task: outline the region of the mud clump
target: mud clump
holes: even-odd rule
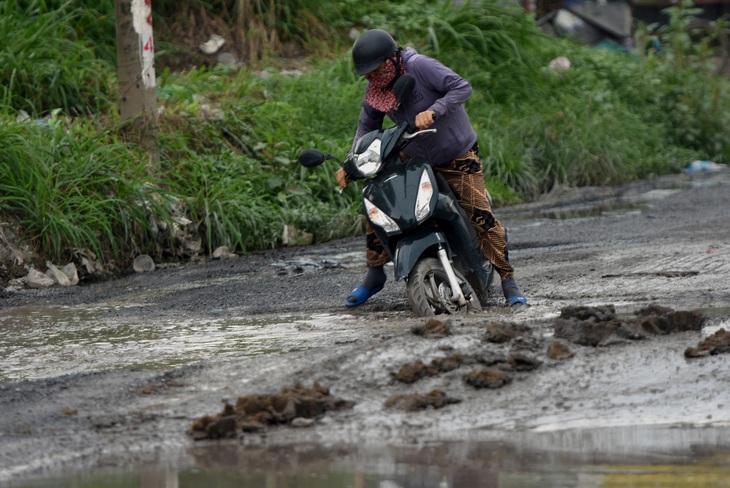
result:
[[[464,381],[468,384],[476,388],[486,388],[495,389],[506,385],[511,381],[511,377],[508,373],[492,368],[483,368],[469,372],[464,377]]]
[[[539,360],[531,357],[521,353],[514,353],[509,356],[508,362],[511,368],[516,371],[531,371],[536,369],[543,363]]]
[[[411,333],[427,338],[434,338],[432,339],[443,338],[452,335],[452,329],[449,321],[443,322],[433,318],[430,318],[424,325],[417,325],[411,328]]]
[[[397,373],[391,373],[394,380],[405,383],[413,383],[424,377],[432,376],[457,369],[463,364],[469,360],[462,355],[457,353],[451,356],[443,358],[439,358],[432,360],[428,366],[420,360],[405,364],[401,367]]]
[[[614,305],[606,305],[597,307],[581,306],[572,306],[563,308],[559,317],[555,319],[555,337],[581,345],[594,347],[605,344],[617,338],[638,340],[646,337],[631,328],[624,321],[617,319]]]
[[[670,308],[660,306],[653,304],[636,312],[637,320],[642,331],[657,335],[662,335],[686,331],[700,331],[707,320],[705,315],[698,311],[675,311]]]
[[[685,352],[685,357],[691,358],[706,357],[712,355],[727,353],[730,353],[730,333],[723,328],[701,341],[696,347],[687,348]]]
[[[481,364],[487,367],[495,367],[495,369],[511,371],[531,371],[542,365],[541,361],[518,352],[505,357],[500,355],[492,356],[467,356],[457,353],[447,357],[434,359],[428,365],[419,360],[404,364],[397,373],[391,373],[393,380],[404,383],[414,383],[420,379],[452,371],[464,365]]]
[[[586,346],[605,346],[616,340],[638,340],[645,339],[650,335],[663,335],[685,331],[693,331],[700,330],[708,318],[697,311],[678,311],[652,304],[636,312],[633,317],[622,318],[617,316],[614,305],[594,307],[583,306],[562,308],[560,317],[555,320],[555,337]]]
[[[486,329],[482,339],[485,342],[500,344],[508,342],[511,340],[530,332],[530,327],[526,325],[513,323],[491,322],[486,325]]]
[[[509,359],[501,354],[478,354],[474,356],[475,362],[487,367],[492,366],[502,369],[509,368]]]
[[[234,408],[231,404],[226,403],[222,412],[216,415],[205,415],[195,420],[187,433],[197,440],[206,438],[211,439],[234,437],[236,432],[236,421]]]
[[[461,403],[460,399],[447,396],[442,390],[434,390],[425,395],[412,394],[394,395],[387,399],[385,403],[385,408],[395,408],[411,412],[425,409],[431,407],[435,409],[440,409],[450,404]]]
[[[598,307],[584,306],[570,306],[562,308],[560,317],[563,319],[575,319],[581,321],[608,322],[616,319],[616,313],[614,305],[607,305]]]
[[[252,395],[238,398],[235,407],[227,402],[221,413],[212,416],[205,415],[195,420],[187,433],[195,439],[215,439],[235,437],[238,432],[264,432],[268,426],[285,424],[296,425],[311,425],[306,419],[315,419],[324,415],[327,411],[351,408],[354,403],[330,395],[329,390],[315,382],[311,389],[298,384],[293,387],[283,387],[280,393]]]
[[[575,355],[568,346],[559,342],[555,341],[548,346],[546,354],[548,358],[555,360],[565,360],[569,359]]]

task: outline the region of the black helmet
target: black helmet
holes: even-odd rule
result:
[[[377,69],[380,64],[387,59],[397,50],[397,46],[391,35],[385,31],[378,29],[373,29],[363,33],[354,43],[352,53],[356,75],[364,75]]]

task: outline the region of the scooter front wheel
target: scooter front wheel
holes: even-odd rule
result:
[[[457,278],[461,284],[462,291],[467,299],[466,305],[460,306],[451,300],[453,293],[447,274],[440,261],[435,258],[427,258],[417,262],[408,277],[407,286],[408,299],[412,309],[417,316],[429,316],[443,314],[465,314],[469,312],[482,310],[477,295],[458,270],[454,270]]]

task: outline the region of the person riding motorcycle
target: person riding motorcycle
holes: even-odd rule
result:
[[[399,48],[391,35],[384,30],[374,29],[365,32],[354,42],[352,53],[355,72],[368,80],[351,153],[360,137],[369,132],[381,129],[386,115],[397,124],[408,121],[419,130],[430,128],[438,129],[436,133],[413,140],[403,151],[403,158],[423,158],[446,179],[476,232],[481,250],[500,275],[503,292],[508,306],[527,303],[514,277],[514,271],[508,257],[506,230],[493,214],[484,182],[476,135],[463,104],[472,93],[472,87],[466,80],[435,59],[420,54],[413,48]],[[346,298],[345,305],[349,307],[359,306],[383,289],[387,277],[383,268],[390,258],[368,222],[366,235],[367,271],[361,283]],[[410,73],[416,81],[412,95],[399,105],[392,89],[394,81],[404,73]],[[344,189],[353,179],[341,167],[337,173],[337,181]]]

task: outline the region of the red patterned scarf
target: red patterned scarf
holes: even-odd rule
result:
[[[379,111],[386,113],[397,106],[396,98],[392,88],[392,84],[396,77],[396,71],[395,64],[390,61],[386,61],[382,70],[374,77],[368,80],[369,84],[365,97],[365,101],[370,105]],[[400,70],[401,74],[405,73],[405,69],[399,55],[398,60],[401,68]]]

